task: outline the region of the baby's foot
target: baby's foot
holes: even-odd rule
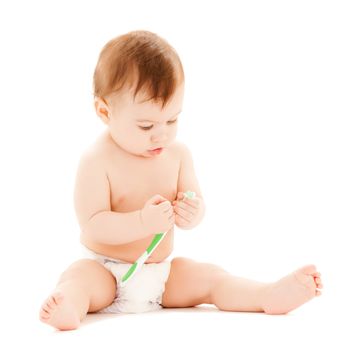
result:
[[[60,292],[54,292],[44,303],[41,308],[40,312],[39,317],[41,321],[50,325],[60,330],[72,330],[78,328],[80,321],[79,316],[75,310],[74,307],[67,297]]]
[[[263,301],[263,310],[268,314],[285,314],[312,299],[313,297],[321,295],[321,291],[319,289],[323,288],[322,282],[320,277],[320,273],[316,271],[316,267],[313,265],[307,265],[286,276],[278,281],[270,285],[267,289]]]

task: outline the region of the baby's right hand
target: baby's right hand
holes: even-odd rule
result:
[[[151,234],[156,233],[165,233],[171,229],[175,222],[175,216],[173,208],[170,202],[165,198],[159,195],[155,195],[150,199],[146,202],[141,212],[141,217],[142,223],[146,231]]]

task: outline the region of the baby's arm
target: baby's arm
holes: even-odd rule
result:
[[[79,164],[77,173],[74,196],[75,208],[79,223],[82,231],[82,235],[87,235],[90,240],[104,244],[119,245],[138,240],[148,236],[150,232],[146,230],[141,220],[141,210],[125,213],[119,213],[111,211],[109,182],[101,159],[92,151],[84,154]]]
[[[183,144],[179,144],[180,157],[181,161],[178,183],[178,190],[177,199],[173,203],[176,216],[175,222],[177,226],[183,229],[190,229],[198,225],[204,217],[205,211],[205,206],[198,181],[195,172],[192,158],[190,150]],[[189,190],[196,193],[196,197],[192,199],[184,198],[184,193]]]

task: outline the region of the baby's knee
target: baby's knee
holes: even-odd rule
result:
[[[83,278],[92,274],[96,271],[100,271],[105,268],[101,265],[101,264],[94,260],[90,259],[80,259],[71,264],[61,275],[60,278],[61,281],[74,278]]]

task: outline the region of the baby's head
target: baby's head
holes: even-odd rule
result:
[[[108,127],[110,135],[116,144],[125,151],[134,155],[145,157],[153,157],[161,152],[148,152],[158,148],[166,148],[175,140],[177,128],[177,118],[182,108],[184,89],[184,74],[181,62],[176,52],[166,41],[155,34],[147,31],[134,31],[115,38],[108,42],[103,48],[100,54],[94,74],[94,92],[96,113]]]

